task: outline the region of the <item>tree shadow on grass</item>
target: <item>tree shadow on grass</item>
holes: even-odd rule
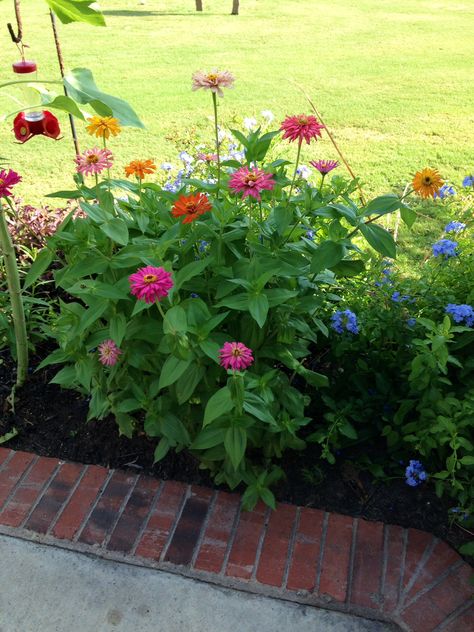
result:
[[[139,10],[103,10],[101,14],[106,15],[124,17],[133,17],[138,16],[145,17],[168,16],[208,16],[225,15],[227,14],[213,13],[195,12],[181,13],[170,11],[161,11]]]

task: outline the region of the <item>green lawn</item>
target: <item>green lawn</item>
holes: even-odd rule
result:
[[[191,73],[198,69],[227,68],[236,75],[236,85],[221,102],[221,117],[226,118],[258,115],[262,109],[271,109],[280,121],[284,115],[308,111],[307,103],[292,81],[304,85],[334,132],[355,170],[367,184],[368,191],[379,192],[403,185],[411,172],[426,165],[434,166],[455,183],[473,167],[472,146],[474,83],[471,79],[474,42],[469,24],[474,22],[474,2],[467,0],[335,0],[326,3],[313,0],[241,0],[241,16],[230,16],[231,0],[204,0],[204,13],[195,13],[193,0],[148,0],[144,7],[135,0],[104,0],[102,4],[109,27],[102,29],[75,24],[59,28],[67,67],[89,66],[102,89],[128,99],[147,126],[146,131],[127,129],[112,145],[119,167],[132,159],[151,157],[160,162],[176,155],[174,144],[166,139],[193,125],[202,125],[211,113],[209,93],[191,92]],[[71,185],[73,158],[66,117],[62,116],[65,138],[60,142],[36,137],[24,146],[14,144],[10,120],[0,126],[0,155],[8,157],[10,165],[24,175],[24,182],[16,189],[25,199],[37,201],[44,192]],[[58,73],[46,4],[41,0],[22,0],[25,40],[31,47],[31,56],[39,63],[40,77],[51,78]],[[10,63],[19,58],[5,28],[0,31],[2,58],[0,81],[11,79]],[[327,139],[305,151],[303,159],[335,156],[332,146]],[[0,24],[13,20],[12,2],[0,2]],[[1,97],[0,110],[4,112],[16,109],[8,99]],[[91,142],[81,129],[82,148]]]

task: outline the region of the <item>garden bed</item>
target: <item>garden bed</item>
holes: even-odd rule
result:
[[[143,435],[130,439],[119,435],[117,426],[112,416],[100,421],[87,421],[88,402],[78,394],[48,383],[57,370],[52,366],[36,372],[33,367],[26,386],[18,393],[15,413],[8,411],[6,400],[11,388],[14,366],[5,350],[0,355],[0,408],[3,412],[0,424],[0,437],[16,428],[18,435],[5,444],[10,448],[87,464],[94,464],[143,472],[164,480],[170,479],[213,487],[214,483],[204,470],[199,470],[199,461],[186,450],[178,454],[171,452],[160,462],[153,465],[156,441]],[[443,539],[456,548],[469,540],[469,534],[456,524],[451,525],[448,518],[452,500],[437,498],[432,485],[428,484],[414,488],[407,486],[403,478],[384,482],[375,479],[367,472],[359,470],[354,463],[360,455],[355,448],[342,450],[335,465],[331,466],[320,460],[320,447],[310,446],[302,452],[286,452],[280,464],[288,477],[274,489],[278,500],[427,531]],[[39,358],[35,358],[31,366],[38,366]]]

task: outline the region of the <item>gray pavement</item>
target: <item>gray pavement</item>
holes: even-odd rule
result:
[[[327,610],[298,605],[274,599],[213,586],[205,583],[152,569],[140,568],[0,535],[0,632],[246,632],[387,632],[394,629],[385,624]]]

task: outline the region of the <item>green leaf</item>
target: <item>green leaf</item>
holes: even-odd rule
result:
[[[25,290],[33,284],[47,269],[53,260],[54,254],[52,250],[46,248],[41,250],[29,270],[25,278],[23,286],[23,290]]]
[[[102,115],[112,115],[118,119],[123,126],[129,126],[143,128],[144,126],[130,105],[121,99],[102,92],[97,88],[92,74],[90,70],[83,68],[75,68],[64,77],[64,83],[70,97],[80,104],[90,104],[96,111],[101,110]]]
[[[234,406],[231,393],[228,387],[225,386],[212,395],[208,401],[206,406],[204,415],[203,428],[209,425],[213,421],[222,415],[233,410]]]
[[[39,365],[36,370],[39,370],[49,365],[54,364],[61,363],[71,359],[69,354],[61,349],[56,349],[43,360]]]
[[[212,360],[219,364],[219,351],[222,345],[212,340],[202,340],[204,341],[199,342],[199,346],[204,353]]]
[[[163,434],[172,444],[180,446],[187,446],[190,442],[190,438],[188,433],[182,422],[174,415],[170,413],[166,413],[162,419],[161,426]]]
[[[205,268],[209,266],[211,262],[214,261],[212,257],[207,257],[199,261],[192,262],[186,265],[178,271],[175,275],[174,282],[174,286],[176,290],[180,290],[184,283],[192,278],[201,274]]]
[[[261,488],[259,491],[260,496],[264,503],[269,506],[272,510],[276,510],[276,500],[274,495],[271,491],[271,490],[265,487],[266,488]]]
[[[62,368],[50,381],[50,383],[68,387],[72,386],[76,381],[76,371],[74,365],[69,365]]]
[[[166,359],[161,372],[159,383],[159,388],[162,389],[172,384],[177,381],[190,365],[191,360],[183,360],[171,355]]]
[[[360,260],[342,260],[336,265],[331,268],[336,276],[347,276],[345,277],[355,276],[361,273],[365,270],[365,265],[364,261]]]
[[[181,405],[189,400],[197,386],[205,374],[205,368],[196,364],[192,364],[187,370],[179,379],[176,384],[176,390],[178,402]]]
[[[396,210],[405,206],[398,196],[394,194],[385,194],[370,201],[365,208],[363,214],[364,216],[375,215],[384,215],[396,211]]]
[[[165,334],[170,334],[174,335],[179,332],[184,333],[187,331],[187,319],[185,310],[179,306],[174,306],[167,311],[163,322],[163,330]]]
[[[405,206],[400,209],[400,216],[403,221],[407,226],[410,229],[416,220],[417,216],[415,212],[413,210],[406,206]]]
[[[104,17],[100,10],[91,6],[92,5],[97,6],[94,0],[45,0],[63,24],[68,24],[74,22],[83,22],[95,26],[106,26]]]
[[[120,313],[115,315],[110,319],[109,328],[110,334],[110,338],[119,346],[123,340],[127,329],[127,320],[123,314]]]
[[[18,435],[18,430],[14,427],[13,426],[12,430],[2,435],[0,435],[0,445],[5,443],[12,439],[16,436]]]
[[[107,301],[101,301],[90,307],[82,314],[77,333],[80,334],[92,326],[102,315],[108,307]]]
[[[358,436],[356,430],[348,420],[344,420],[340,426],[339,425],[339,430],[342,434],[351,439],[357,439]]]
[[[133,435],[134,427],[134,419],[130,415],[123,413],[118,413],[114,416],[119,427],[119,431],[120,435],[123,435],[130,439]]]
[[[120,401],[115,410],[120,413],[126,413],[130,412],[135,411],[141,408],[141,403],[134,398],[130,398]]]
[[[126,223],[123,219],[119,218],[113,218],[100,225],[101,230],[109,237],[114,241],[119,244],[124,246],[128,245],[129,239],[129,233],[128,228]]]
[[[369,224],[361,224],[360,229],[366,240],[376,251],[385,256],[392,258],[396,258],[396,244],[391,234],[383,228],[373,223]]]
[[[254,295],[250,294],[248,302],[249,308],[250,313],[261,329],[263,327],[266,321],[268,313],[269,308],[269,304],[266,294],[260,294]]]
[[[236,471],[244,456],[247,443],[247,435],[245,430],[241,427],[233,425],[226,432],[224,440],[224,446],[234,468]]]
[[[345,247],[340,243],[329,240],[322,243],[318,248],[312,257],[311,268],[310,267],[312,273],[317,273],[325,269],[331,268],[339,263],[342,259],[345,253]]]
[[[166,456],[170,449],[170,444],[167,438],[163,437],[160,441],[155,449],[154,454],[154,464],[161,460]]]
[[[56,109],[65,112],[74,116],[79,119],[84,121],[85,117],[74,101],[70,98],[64,95],[60,95],[51,100],[51,96],[48,94],[42,94],[42,104],[48,106],[48,109]],[[74,193],[76,194],[79,192],[75,191]]]
[[[195,440],[190,447],[192,449],[199,450],[203,450],[208,449],[223,443],[226,431],[226,429],[224,428],[207,427],[202,430],[198,435]]]
[[[460,463],[463,465],[474,465],[474,456],[468,456],[465,456],[460,459]]]
[[[227,297],[218,303],[215,307],[226,307],[237,310],[242,311],[247,311],[249,308],[249,295],[246,293],[240,293],[232,296]]]

